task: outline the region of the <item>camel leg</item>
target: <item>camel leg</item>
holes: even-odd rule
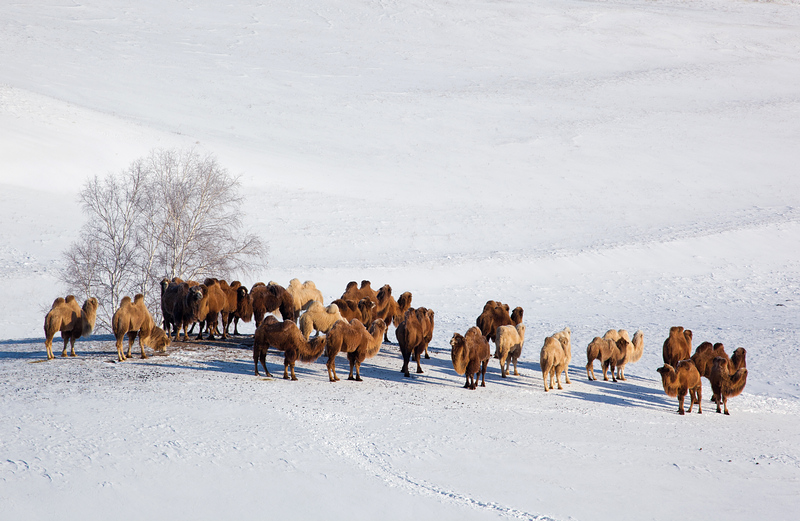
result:
[[[565,383],[567,384],[571,384],[568,373],[568,367],[566,364],[563,370],[565,378]],[[559,372],[559,377],[560,375],[560,370]]]
[[[355,362],[356,376],[355,380],[358,381],[363,381],[361,377],[360,376],[360,367],[361,363],[357,361]]]
[[[500,361],[501,375],[502,379],[507,377],[507,361],[506,357],[501,356],[499,359]]]
[[[292,381],[296,381],[298,380],[295,374],[295,369],[294,371],[295,365],[294,361],[289,364],[289,369],[291,373],[291,379]]]
[[[695,394],[696,402],[698,405],[698,414],[702,414],[702,406],[701,402],[702,398],[702,386],[697,386],[699,387],[695,390]],[[691,411],[691,406],[690,408],[690,413]]]
[[[228,334],[227,332],[229,324],[228,323],[229,317],[229,313],[225,312],[221,312],[222,323],[223,325],[221,335],[222,339],[226,339],[228,338]]]
[[[481,369],[481,387],[485,387],[485,375],[488,365],[488,361],[484,361],[486,362],[482,362]]]
[[[68,356],[67,355],[67,346],[69,339],[69,335],[64,335],[66,334],[62,333],[62,337],[63,341],[64,344],[63,349],[61,356],[64,357]]]
[[[404,359],[403,365],[401,369],[401,371],[404,375],[404,377],[410,377],[410,373],[409,372],[408,367],[410,360],[410,353],[404,350],[402,351],[403,361]]]
[[[560,377],[561,371],[559,370],[557,371],[556,372],[556,379],[557,387],[559,390],[563,390],[563,388],[560,381]]]
[[[517,364],[518,356],[517,358],[516,356],[512,358],[512,360],[514,368],[514,374],[515,376],[519,376],[519,374],[517,368]]]
[[[77,357],[74,346],[75,344],[76,338],[70,336],[70,349],[71,347],[70,356],[72,357]]]
[[[463,387],[464,388],[469,389],[470,387],[470,377],[469,373],[465,373],[465,383]]]
[[[141,358],[143,359],[147,359],[148,357],[145,352],[142,334],[139,334],[139,344],[141,352]]]
[[[265,372],[265,376],[271,378],[272,376],[270,372],[268,370],[266,364],[266,358],[268,349],[266,349],[260,353],[260,361]]]
[[[611,375],[612,379],[613,382],[617,382],[617,377],[616,379],[615,372],[616,368],[614,363],[611,363],[610,367],[611,371]]]
[[[50,360],[54,358],[54,356],[52,352],[52,337],[49,337],[49,335],[46,335],[46,340],[45,342],[47,359]]]
[[[355,362],[354,360],[349,360],[349,373],[348,380],[356,380],[353,375],[354,372]],[[348,357],[349,359],[349,354]]]
[[[544,384],[544,388],[545,392],[549,392],[548,391],[547,373],[543,369],[542,373]]]
[[[608,369],[608,363],[604,360],[601,364],[602,373],[604,381],[608,381],[608,377],[607,373]]]
[[[678,412],[681,416],[685,414],[684,407],[684,401],[686,393],[685,391],[681,390],[679,394],[679,407]]]
[[[123,346],[122,344],[124,335],[125,334],[116,337],[116,346],[118,354],[118,361],[125,361],[126,358],[125,358]]]
[[[132,332],[128,332],[128,338],[129,342],[128,347],[126,358],[131,358],[131,356],[132,346],[137,336],[138,331],[130,331]]]
[[[340,379],[336,376],[335,369],[335,354],[327,359],[326,365],[330,382],[334,382]]]
[[[420,357],[421,353],[419,351],[415,350],[415,360],[417,365],[417,369],[416,373],[418,374],[422,374],[423,372],[420,362]]]
[[[724,413],[725,415],[729,415],[729,412],[727,406],[727,396],[724,396],[723,394],[722,398],[724,409]]]
[[[590,381],[594,380],[593,375],[593,361],[592,361],[588,363],[587,363],[586,367],[587,375],[588,380]]]
[[[430,357],[428,351],[428,346],[426,345],[424,349],[424,358],[426,359],[430,359]]]

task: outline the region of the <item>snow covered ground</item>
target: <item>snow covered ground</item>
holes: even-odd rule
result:
[[[696,1],[337,1],[106,1],[36,0],[0,6],[0,279],[4,287],[0,311],[0,517],[9,519],[180,518],[298,518],[545,519],[792,518],[800,503],[800,349],[800,4],[794,2]],[[155,147],[194,146],[211,153],[244,183],[246,224],[270,242],[269,266],[262,272],[233,275],[247,283],[314,279],[327,300],[340,296],[348,280],[369,279],[436,311],[436,329],[425,374],[402,378],[397,344],[388,344],[363,367],[364,382],[328,382],[323,362],[299,366],[298,383],[254,377],[247,336],[227,345],[175,344],[166,355],[116,364],[112,337],[97,335],[77,344],[80,358],[45,361],[41,322],[54,297],[64,294],[57,277],[61,253],[76,237],[84,219],[75,197],[87,176],[119,171]],[[707,381],[703,414],[680,417],[660,386],[661,345],[671,325],[690,327],[696,339],[747,347],[749,377],[745,393],[729,402],[731,416],[715,415]],[[465,332],[489,298],[524,307],[527,338],[519,377],[501,380],[494,360],[484,388],[468,392],[451,367],[448,342],[454,331]],[[586,381],[584,349],[593,336],[621,327],[645,332],[645,354],[620,383]],[[537,356],[544,337],[568,325],[573,331],[572,383],[562,391],[543,392]],[[271,354],[267,362],[274,374],[282,360]]]

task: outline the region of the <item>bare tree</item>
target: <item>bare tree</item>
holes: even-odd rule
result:
[[[226,278],[233,272],[247,272],[249,267],[264,266],[265,246],[256,235],[241,232],[239,182],[220,167],[213,155],[201,156],[194,150],[155,150],[147,157],[135,161],[118,176],[90,179],[80,193],[83,208],[89,219],[82,228],[80,239],[63,254],[66,262],[61,276],[70,290],[84,297],[92,295],[99,298],[102,312],[98,314],[98,326],[110,330],[110,319],[122,296],[143,293],[154,316],[159,314],[157,286],[162,277],[190,279],[212,276]]]

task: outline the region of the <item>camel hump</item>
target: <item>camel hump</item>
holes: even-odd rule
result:
[[[68,295],[64,300],[65,303],[70,303],[75,301],[76,299],[74,295]]]
[[[126,306],[131,304],[131,300],[129,296],[126,296],[122,298],[120,302],[120,307]]]
[[[65,303],[65,299],[63,297],[59,297],[55,299],[51,307],[51,308],[55,308],[57,306],[61,305]]]
[[[139,304],[139,303],[144,301],[144,297],[143,294],[136,294],[134,298],[134,303]]]

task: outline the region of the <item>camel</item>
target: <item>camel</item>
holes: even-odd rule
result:
[[[724,357],[730,364],[730,359],[726,352],[722,343],[710,344],[712,343],[706,341],[701,343],[696,349],[694,354],[690,357],[702,377],[709,378],[713,360],[717,357]]]
[[[712,392],[716,402],[716,413],[722,413],[720,404],[724,404],[724,414],[729,415],[727,404],[727,398],[738,396],[743,390],[746,384],[748,371],[745,367],[741,367],[731,374],[730,367],[730,361],[724,357],[717,357],[713,359],[709,379],[711,383]]]
[[[326,343],[326,337],[317,337],[309,341],[305,340],[297,325],[291,320],[278,321],[274,316],[270,315],[265,318],[257,328],[254,336],[253,355],[255,367],[255,375],[259,377],[258,365],[259,359],[268,378],[272,376],[268,370],[265,363],[268,350],[271,347],[284,352],[284,379],[290,379],[288,372],[291,371],[291,381],[297,381],[294,369],[297,360],[306,363],[315,362],[325,349]]]
[[[663,387],[666,394],[671,397],[678,397],[679,403],[678,414],[684,415],[684,401],[687,391],[690,395],[690,404],[689,413],[692,413],[692,408],[695,403],[698,405],[698,413],[702,414],[701,400],[702,396],[702,387],[700,378],[700,374],[691,359],[682,359],[677,364],[676,368],[668,363],[656,370],[661,374]]]
[[[52,342],[56,332],[60,332],[64,342],[64,346],[61,356],[67,357],[67,344],[69,341],[71,347],[70,356],[77,356],[73,345],[78,338],[89,336],[95,327],[97,309],[99,304],[96,298],[92,297],[88,298],[80,308],[73,294],[65,298],[58,297],[53,303],[50,310],[45,317],[44,326],[46,351],[48,360],[53,359]]]
[[[165,352],[170,343],[169,339],[164,330],[154,324],[152,316],[144,304],[144,298],[143,294],[136,294],[133,301],[127,296],[123,297],[118,308],[112,318],[112,329],[115,337],[118,356],[118,361],[124,361],[131,356],[132,345],[138,334],[142,359],[148,358],[144,349],[145,344],[158,352]],[[127,356],[125,355],[123,347],[123,337],[127,334],[129,342]]]
[[[252,299],[252,306],[256,324],[259,325],[267,313],[272,313],[277,310],[279,311],[283,320],[289,320],[294,322],[296,317],[294,310],[294,301],[292,297],[285,288],[276,283],[270,282],[269,286],[260,282],[253,285],[250,291]]]
[[[240,320],[248,324],[253,318],[253,312],[252,301],[248,289],[244,286],[239,286],[236,291],[236,311],[230,315],[230,317],[234,324],[234,335],[239,336],[238,328],[238,324]]]
[[[481,374],[481,386],[485,388],[485,374],[491,354],[489,344],[477,326],[472,326],[463,337],[460,333],[455,333],[450,341],[453,366],[457,374],[466,376],[464,388],[475,390],[477,386],[478,374]]]
[[[632,340],[629,339],[628,331],[624,330],[619,330],[620,337],[626,341],[627,348],[627,352],[622,362],[617,364],[617,379],[625,381],[626,380],[624,370],[627,364],[638,362],[641,358],[643,354],[643,334],[642,330],[637,330]]]
[[[356,350],[348,353],[348,359],[350,366],[350,372],[348,378],[350,380],[362,381],[360,374],[360,367],[364,360],[376,356],[382,344],[381,339],[387,327],[384,321],[379,318],[373,321],[368,333],[369,338],[364,339]],[[355,366],[356,376],[357,377],[353,378],[353,370]]]
[[[405,377],[410,377],[408,366],[412,354],[417,364],[417,374],[423,373],[420,362],[420,356],[424,352],[425,347],[432,337],[433,325],[433,311],[421,307],[416,309],[410,307],[405,313],[403,322],[398,325],[396,333],[401,353],[404,362],[401,370]]]
[[[383,319],[387,326],[392,323],[396,328],[403,319],[405,312],[411,307],[412,295],[410,292],[404,292],[396,302],[392,295],[392,289],[390,285],[386,284],[377,292],[377,318]],[[389,342],[388,336],[385,336],[384,341]],[[425,358],[429,358],[426,349]]]
[[[482,312],[476,320],[476,325],[481,331],[484,336],[488,340],[495,342],[495,337],[497,328],[503,325],[514,325],[509,312],[509,306],[498,301],[490,300],[485,304]]]
[[[326,308],[319,302],[312,300],[306,304],[305,312],[300,316],[299,323],[299,328],[307,341],[310,336],[312,330],[316,330],[318,336],[319,332],[327,333],[334,325],[338,321],[344,320],[336,304],[331,304]]]
[[[341,298],[345,300],[352,300],[356,302],[360,301],[363,298],[367,298],[377,305],[377,292],[371,288],[371,283],[367,280],[363,280],[362,279],[360,289],[355,281],[352,281],[347,284],[345,292],[342,294]]]
[[[180,340],[180,331],[183,330],[183,342],[188,341],[188,335],[187,328],[192,327],[197,322],[207,315],[207,299],[204,293],[205,286],[201,285],[191,285],[188,283],[182,283],[178,285],[172,310],[173,324],[173,333],[175,342]]]
[[[517,368],[517,361],[521,353],[524,341],[525,330],[525,326],[520,323],[515,326],[507,325],[501,326],[497,328],[496,336],[496,343],[495,358],[499,358],[501,371],[501,377],[506,378],[509,373],[509,365],[513,362],[515,376],[519,375]]]
[[[616,342],[608,338],[595,337],[587,347],[587,363],[586,367],[588,380],[593,381],[597,380],[594,374],[593,363],[595,359],[601,361],[602,372],[604,381],[608,381],[607,371],[610,367],[613,382],[617,382],[617,378],[614,373],[616,368],[621,364],[624,364],[628,351],[627,347],[628,342],[624,338],[620,337]]]
[[[676,368],[678,361],[691,358],[691,354],[692,332],[679,326],[670,327],[669,337],[664,342],[662,350],[662,354],[664,363]]]
[[[568,375],[568,366],[571,360],[571,331],[568,327],[554,335],[546,338],[543,346],[540,352],[540,362],[544,383],[545,392],[553,388],[553,378],[555,377],[558,389],[563,389],[560,380],[560,375],[562,371],[565,373],[565,383],[571,384]],[[549,389],[547,379],[549,375],[550,382]]]
[[[288,293],[292,296],[294,307],[295,316],[308,305],[308,302],[315,301],[323,305],[323,295],[317,288],[313,281],[307,281],[301,284],[298,278],[293,278],[289,283],[286,289]]]
[[[208,290],[203,292],[207,299],[207,314],[203,318],[206,324],[207,340],[215,340],[214,334],[220,334],[218,325],[221,315],[224,324],[227,319],[227,314],[226,309],[229,309],[229,301],[221,281],[215,278],[206,278],[203,284]],[[202,326],[201,328],[198,340],[202,340]],[[221,336],[226,339],[224,331]]]

